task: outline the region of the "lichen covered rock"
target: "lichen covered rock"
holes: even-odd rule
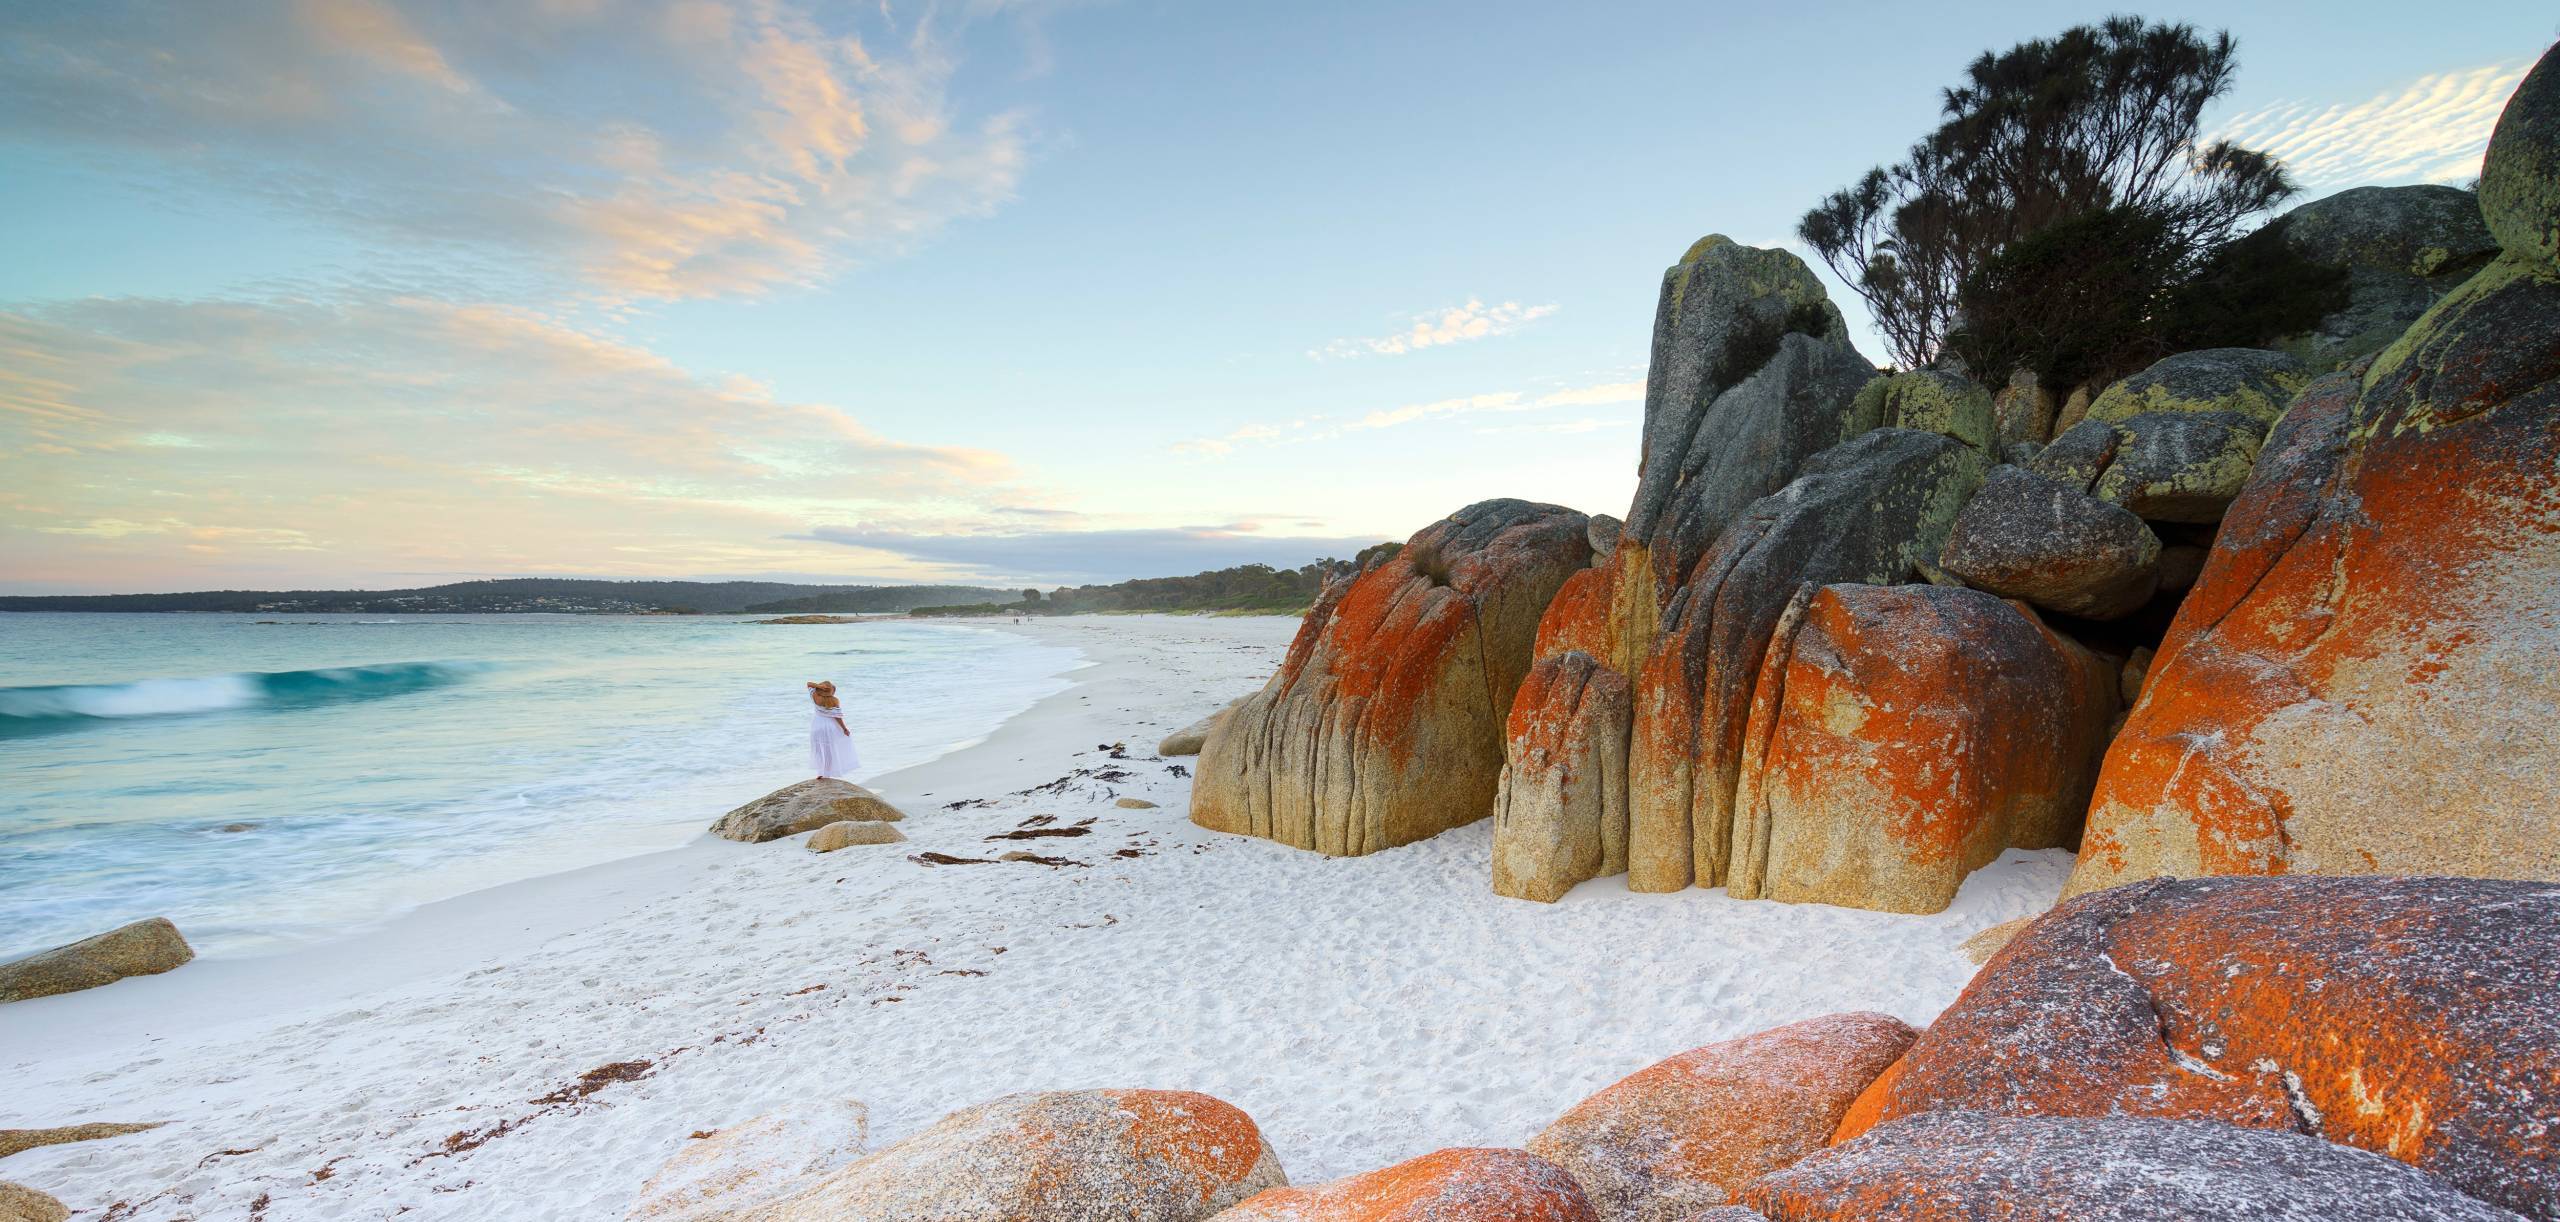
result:
[[[2439,304],[2363,375],[2328,374],[2297,399],[2226,518],[2204,570],[2178,612],[2099,781],[2071,893],[2157,875],[2384,872],[2560,879],[2560,822],[2551,818],[2560,758],[2551,712],[2560,702],[2560,439],[2560,268],[2507,255]]]
[[[1906,428],[1942,434],[1988,454],[1997,454],[1997,433],[1992,394],[1963,375],[1945,371],[1923,370],[1897,374],[1865,383],[1853,403],[1852,418],[1856,433],[1884,427]]]
[[[1507,729],[1507,758],[1495,802],[1492,881],[1495,894],[1552,903],[1578,882],[1625,871],[1627,826],[1626,765],[1630,710],[1627,680],[1582,651],[1571,651],[1538,663],[1518,690]]]
[[[1722,883],[1733,829],[1732,811],[1746,721],[1761,657],[1792,596],[1805,583],[1900,581],[1935,561],[1958,510],[1982,482],[1990,462],[1981,452],[1939,433],[1886,427],[1816,455],[1796,481],[1754,505],[1725,532],[1664,609],[1659,633],[1636,676],[1630,766],[1629,886],[1642,892]]]
[[[2129,614],[2149,600],[2157,584],[2161,541],[2133,511],[2021,468],[1998,466],[1955,521],[1939,561],[1942,568],[1974,587],[2076,617],[2107,620]]]
[[[2036,1218],[2097,1222],[2193,1222],[2200,1219],[2246,1219],[2252,1222],[2516,1222],[2516,1215],[2470,1197],[2412,1168],[2372,1154],[2289,1132],[2241,1130],[2212,1122],[2114,1116],[2078,1118],[2024,1117],[1948,1112],[1903,1119],[1849,1144],[1812,1156],[1753,1184],[1742,1198],[1758,1216],[1778,1222],[1931,1222],[1943,1219]]]
[[[1992,595],[1958,587],[1837,584],[1807,590],[1774,632],[1760,671],[1743,749],[1727,887],[1729,895],[1915,913],[1942,911],[1968,875],[2009,849],[2072,846],[2117,704],[2115,668]]]
[[[2263,349],[2227,348],[2189,351],[2162,358],[2144,370],[2108,387],[2090,406],[2086,419],[2118,424],[2151,414],[2236,413],[2258,422],[2262,431],[2279,417],[2310,374],[2297,359],[2282,353]]]
[[[2083,896],[2050,912],[2012,940],[1844,1119],[1840,1141],[1871,1125],[1931,1112],[2204,1118],[2250,1128],[2295,1130],[2406,1161],[2475,1197],[2547,1222],[2560,1211],[2560,1005],[2560,885],[2473,879],[2360,877],[2154,880]]]
[[[2546,51],[2509,99],[2484,156],[2479,189],[2480,205],[2487,225],[2507,254],[2546,269],[2560,265],[2560,48]]]
[[[1503,734],[1514,694],[1528,671],[1538,623],[1555,593],[1590,558],[1585,515],[1556,506],[1498,499],[1473,505],[1415,535],[1399,553],[1318,600],[1271,682],[1232,712],[1200,756],[1190,814],[1195,823],[1214,830],[1259,836],[1333,855],[1361,855],[1420,840],[1491,814],[1504,756]]]
[[[157,916],[0,965],[0,1004],[100,987],[125,978],[166,972],[191,961],[194,953],[173,923]]]
[[[1632,1074],[1578,1104],[1528,1143],[1528,1151],[1569,1171],[1606,1222],[1679,1222],[1696,1209],[1724,1204],[1748,1182],[1823,1148],[1849,1103],[1909,1046],[1916,1033],[1897,1019],[1871,1012],[1823,1016],[1685,1052]]]
[[[2350,188],[2297,208],[2280,217],[2282,241],[2305,260],[2347,273],[2347,305],[2323,320],[2312,333],[2287,342],[2286,349],[2324,370],[2382,350],[2436,302],[2497,254],[2500,248],[2483,221],[2479,199],[2469,191],[2442,185]]]
[[[851,782],[833,778],[817,778],[788,786],[728,812],[709,829],[714,834],[733,841],[760,843],[813,831],[839,821],[902,822],[904,815],[874,792]]]
[[[1521,1150],[1493,1148],[1449,1148],[1389,1167],[1316,1186],[1268,1190],[1217,1216],[1221,1222],[1601,1222],[1573,1178],[1561,1169]]]
[[[1197,1222],[1287,1179],[1249,1116],[1205,1094],[1145,1090],[1093,1090],[1012,1094],[950,1115],[924,1131],[843,1167],[804,1191],[726,1216],[738,1222],[1000,1222],[1028,1218],[1072,1222]]]

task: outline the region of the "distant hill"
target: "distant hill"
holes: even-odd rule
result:
[[[53,595],[0,597],[0,611],[105,612],[384,613],[801,613],[898,613],[929,605],[1019,597],[1016,591],[952,585],[832,586],[774,582],[704,582],[518,578],[473,581],[401,590],[214,591],[123,595]]]
[[[1290,570],[1254,564],[1177,577],[1139,579],[1106,585],[1060,588],[1044,598],[1029,589],[992,602],[920,607],[910,613],[917,616],[1046,615],[1122,612],[1261,613],[1292,614],[1307,611],[1330,575],[1363,569],[1373,556],[1396,554],[1399,544],[1383,543],[1362,551],[1351,561],[1327,558]]]

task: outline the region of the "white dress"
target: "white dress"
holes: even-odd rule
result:
[[[848,779],[861,767],[855,746],[843,723],[844,711],[840,708],[830,709],[814,706],[809,739],[809,753],[812,770],[816,776]]]

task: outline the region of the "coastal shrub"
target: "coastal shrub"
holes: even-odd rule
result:
[[[1969,276],[1959,292],[1959,325],[1946,336],[1944,349],[1984,376],[1997,377],[2019,368],[2034,371],[2046,385],[2104,384],[2175,352],[2220,347],[2254,347],[2307,331],[2346,303],[2346,272],[2308,261],[2285,242],[2281,220],[2192,257],[2181,249],[2168,218],[2140,209],[2117,206],[2059,222],[2012,243]]]
[[[1914,369],[1934,362],[1960,314],[1963,288],[1986,264],[2018,240],[2060,223],[2117,207],[2158,220],[2173,264],[2184,266],[2225,242],[2250,218],[2292,194],[2295,187],[2273,157],[2226,142],[2200,143],[2202,109],[2232,86],[2237,46],[2226,32],[2205,38],[2193,26],[2122,16],[1980,57],[1967,68],[1966,82],[1943,93],[1941,124],[1894,166],[1877,168],[1805,213],[1798,234],[1868,305],[1896,360]]]

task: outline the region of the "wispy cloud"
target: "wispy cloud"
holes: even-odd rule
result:
[[[1557,304],[1525,305],[1512,300],[1489,306],[1480,299],[1471,299],[1463,305],[1413,315],[1408,327],[1377,337],[1338,338],[1308,352],[1309,358],[1318,360],[1401,355],[1421,349],[1506,334],[1558,311]]]
[[[2462,182],[2476,175],[2490,132],[2528,64],[2517,61],[2423,76],[2359,102],[2339,103],[2305,100],[2284,101],[2227,120],[2214,135],[2279,157],[2306,188],[2318,193],[2360,185]]]
[[[860,252],[900,248],[1009,199],[1027,156],[1021,115],[962,115],[946,92],[957,63],[928,26],[812,13],[787,0],[634,0],[633,4],[434,4],[371,0],[301,0],[289,3],[148,5],[104,2],[25,6],[0,36],[0,136],[53,146],[160,177],[176,171],[200,188],[241,193],[355,234],[435,247],[509,269],[535,265],[610,301],[748,294],[822,278]]]
[[[821,525],[807,532],[808,539],[886,553],[937,566],[952,579],[1093,584],[1259,563],[1292,569],[1326,557],[1347,559],[1384,536],[1334,537],[1260,534],[1254,522],[1221,525],[1147,529],[998,531],[974,533],[919,533],[878,527]]]
[[[1351,433],[1397,427],[1415,422],[1473,415],[1528,412],[1564,407],[1592,407],[1641,402],[1645,384],[1639,380],[1600,383],[1542,392],[1512,390],[1453,397],[1372,410],[1356,416],[1311,415],[1284,422],[1250,423],[1219,436],[1182,441],[1170,447],[1176,452],[1205,457],[1222,457],[1245,447],[1262,444],[1291,444],[1333,440]]]
[[[1008,459],[988,451],[908,444],[878,435],[834,405],[783,400],[753,382],[699,378],[654,352],[529,311],[418,299],[346,302],[95,299],[0,314],[0,488],[0,570],[19,580],[164,586],[194,572],[236,575],[284,564],[297,578],[335,582],[398,569],[673,574],[762,569],[822,570],[840,551],[779,539],[813,521],[848,513],[913,531],[1050,513]]]

